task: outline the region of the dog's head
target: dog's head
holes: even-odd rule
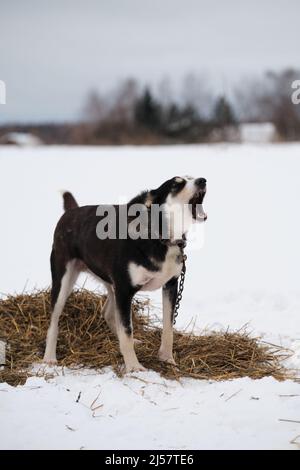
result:
[[[177,176],[168,180],[156,189],[148,192],[148,207],[153,204],[156,204],[163,207],[168,226],[168,232],[171,239],[181,239],[183,235],[188,231],[193,222],[204,222],[207,218],[202,205],[204,197],[206,193],[206,179],[202,178],[195,178],[188,176],[181,177]]]
[[[205,212],[204,212],[202,204],[206,193],[206,178],[194,178],[190,176],[181,177],[177,176],[166,181],[157,189],[150,191],[151,202],[162,205],[165,204],[172,212],[188,207],[194,221],[204,221],[208,218]]]

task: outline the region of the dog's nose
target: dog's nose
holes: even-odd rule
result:
[[[206,185],[206,179],[204,178],[198,178],[195,180],[195,184],[201,189],[204,189]]]

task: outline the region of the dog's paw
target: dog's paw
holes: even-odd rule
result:
[[[148,370],[139,363],[131,365],[129,364],[125,366],[126,373],[139,372],[147,371]]]
[[[167,354],[162,351],[159,351],[158,356],[159,360],[163,362],[165,362],[171,365],[177,366],[177,365],[174,359],[173,355]]]
[[[42,361],[44,363],[50,366],[57,365],[57,360],[56,358],[48,357],[45,356]]]

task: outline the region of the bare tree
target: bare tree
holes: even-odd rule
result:
[[[173,90],[172,83],[169,77],[165,75],[159,82],[157,88],[156,97],[157,99],[160,103],[163,108],[166,108],[173,104],[175,100],[174,99],[174,95]]]
[[[268,120],[274,123],[280,136],[286,140],[296,140],[300,138],[300,111],[299,106],[294,105],[291,98],[292,92],[292,82],[300,77],[300,72],[293,69],[287,69],[281,72],[268,72],[265,77],[266,85],[266,92],[259,98],[258,103],[259,110],[267,115]]]
[[[267,121],[273,122],[282,138],[289,140],[300,138],[300,108],[293,104],[291,98],[293,81],[299,78],[300,72],[292,69],[287,69],[280,72],[269,71],[261,78],[249,79],[243,82],[241,86],[237,89],[235,95],[239,118],[244,121],[262,122]]]
[[[182,84],[182,100],[184,105],[188,107],[192,107],[196,109],[199,114],[203,117],[207,117],[211,114],[214,102],[214,100],[210,86],[208,77],[203,74],[202,75],[193,73],[188,73],[184,78]]]
[[[122,82],[117,88],[113,94],[112,103],[110,113],[110,120],[121,122],[127,125],[131,125],[134,120],[134,110],[139,94],[139,88],[137,82],[133,79],[127,79]]]
[[[89,92],[85,105],[84,103],[83,114],[84,119],[90,122],[95,123],[101,122],[106,117],[108,110],[108,106],[106,101],[102,97],[95,89]]]
[[[243,77],[241,80],[239,85],[234,89],[233,98],[237,116],[240,121],[245,122],[263,122],[269,119],[269,115],[266,109],[261,106],[261,101],[262,97],[267,95],[267,89],[268,89],[266,81],[262,78],[252,77]]]

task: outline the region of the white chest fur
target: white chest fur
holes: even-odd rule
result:
[[[174,276],[179,277],[182,267],[181,252],[178,246],[171,246],[169,248],[164,262],[158,265],[159,270],[155,272],[147,270],[146,268],[133,262],[130,262],[128,268],[131,280],[133,286],[142,286],[140,290],[147,291],[152,291],[160,288]]]

